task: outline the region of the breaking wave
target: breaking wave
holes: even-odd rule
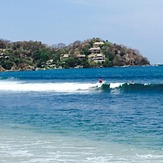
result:
[[[26,91],[39,92],[72,92],[70,93],[77,92],[84,92],[101,91],[105,91],[105,92],[114,90],[118,90],[121,92],[163,92],[163,84],[156,84],[144,83],[146,84],[138,83],[76,83],[78,82],[74,83],[69,82],[65,83],[41,82],[26,82],[2,80],[1,82],[0,80],[0,91],[7,91],[22,92]]]
[[[0,91],[9,91],[26,92],[30,91],[35,92],[81,92],[94,90],[95,87],[99,87],[98,84],[90,83],[62,83],[44,82],[46,83],[40,82],[34,82],[34,83],[14,81],[6,81],[2,80],[4,81],[0,81]]]
[[[117,89],[123,92],[163,92],[163,84],[157,84],[143,83],[145,84],[141,83],[110,83],[106,84],[103,84],[102,86],[102,90],[106,91],[109,90]]]

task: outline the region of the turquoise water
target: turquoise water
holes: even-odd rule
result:
[[[163,100],[163,67],[124,67],[91,69],[74,69],[56,70],[17,72],[6,72],[0,73],[0,162],[55,162],[74,163],[78,162],[83,163],[116,163],[151,163],[155,162],[159,163],[163,163]],[[101,76],[104,82],[101,84],[97,82]]]

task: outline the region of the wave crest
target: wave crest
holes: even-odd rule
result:
[[[146,84],[138,83],[107,83],[102,85],[102,90],[106,91],[109,90],[117,89],[123,92],[141,92],[139,91],[144,92],[163,92],[163,84],[156,84],[144,83]]]
[[[144,83],[146,84],[138,83],[94,83],[67,83],[52,83],[54,82],[49,83],[45,82],[46,83],[40,82],[30,82],[10,81],[6,81],[2,80],[4,81],[0,81],[0,91],[12,91],[16,92],[17,91],[21,92],[25,91],[42,92],[44,91],[49,92],[72,92],[70,93],[77,92],[86,92],[99,91],[99,90],[103,91],[107,91],[118,90],[123,93],[124,92],[163,92],[163,84],[150,84]]]

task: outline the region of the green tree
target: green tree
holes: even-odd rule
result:
[[[9,60],[4,60],[6,61],[2,61],[1,64],[2,67],[7,70],[10,70],[14,64],[13,62]]]
[[[104,67],[110,67],[111,65],[109,59],[106,59],[104,63],[103,64]]]
[[[80,64],[81,61],[76,58],[71,58],[73,57],[66,59],[65,62],[68,66],[73,68],[74,67]]]
[[[89,60],[84,60],[86,61],[83,61],[81,65],[84,67],[82,68],[89,68],[90,66],[89,62],[87,61]]]

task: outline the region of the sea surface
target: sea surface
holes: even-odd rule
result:
[[[0,162],[3,163],[163,163],[163,66],[148,66],[144,67],[120,67],[108,68],[86,69],[63,69],[35,71],[5,72],[0,72]],[[103,83],[97,83],[100,76],[103,80]]]

